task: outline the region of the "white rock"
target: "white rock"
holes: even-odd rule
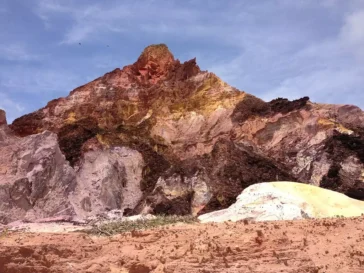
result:
[[[237,221],[245,219],[250,219],[256,221],[285,220],[290,220],[308,218],[322,218],[340,216],[344,216],[348,217],[359,216],[364,212],[364,202],[353,199],[339,193],[310,185],[292,182],[273,182],[267,183],[254,184],[246,189],[239,195],[235,204],[226,209],[201,215],[199,219],[202,223],[211,222]]]

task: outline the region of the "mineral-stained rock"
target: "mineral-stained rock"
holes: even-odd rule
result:
[[[60,150],[57,141],[57,135],[48,131],[22,138],[15,137],[4,124],[0,129],[1,137],[0,146],[0,222],[7,223],[16,220],[23,219],[31,221],[40,218],[45,218],[51,216],[70,215],[74,215],[74,210],[67,197],[76,185],[75,177],[75,173]]]
[[[149,212],[158,213],[164,213],[180,215],[189,214],[197,215],[197,213],[207,205],[212,197],[212,194],[209,187],[210,178],[205,173],[197,171],[196,173],[189,175],[177,172],[174,169],[170,170],[171,176],[161,177],[158,180],[152,193],[148,197],[142,205],[142,211],[144,214]]]
[[[242,144],[238,145],[230,141],[224,140],[219,140],[213,147],[212,152],[202,156],[198,156],[193,159],[188,159],[180,161],[166,171],[158,180],[153,190],[141,204],[143,208],[137,208],[135,212],[152,213],[187,214],[191,213],[195,215],[222,208],[226,208],[235,202],[236,193],[241,191],[246,187],[250,185],[267,179],[272,181],[291,178],[288,172],[281,166],[268,158],[253,151]]]
[[[364,191],[363,178],[361,174],[364,169],[364,163],[362,151],[364,136],[364,113],[357,107],[345,105],[327,105],[315,104],[305,101],[306,105],[300,104],[298,109],[288,111],[279,110],[282,112],[267,117],[253,116],[241,125],[234,128],[235,142],[248,141],[254,146],[259,148],[263,153],[291,169],[291,174],[299,181],[338,191],[352,196],[356,198],[364,200],[364,196],[360,193]],[[357,171],[352,173],[340,172],[343,164],[347,165],[348,161]],[[351,112],[353,115],[347,114]]]
[[[164,44],[148,46],[134,64],[110,72],[99,78],[72,91],[69,96],[51,101],[44,108],[17,119],[9,126],[17,136],[26,137],[47,130],[57,134],[60,149],[77,174],[77,193],[83,193],[77,202],[81,202],[82,215],[100,213],[104,210],[117,208],[127,215],[144,212],[185,214],[189,213],[198,214],[230,206],[242,190],[256,182],[281,180],[298,181],[336,190],[359,199],[364,199],[364,161],[363,157],[364,123],[364,113],[358,107],[346,105],[328,105],[312,103],[307,97],[292,101],[280,98],[267,102],[231,87],[212,73],[200,70],[195,59],[182,63],[174,57]],[[130,186],[139,184],[142,195],[135,186],[132,191],[133,201],[124,206],[121,201],[129,198],[126,189],[114,188],[125,183]],[[133,178],[124,167],[130,159],[139,173]],[[93,168],[98,171],[91,178],[88,170]],[[126,150],[129,155],[124,159],[119,158]],[[115,169],[109,167],[119,161]],[[93,196],[87,198],[87,191]],[[120,148],[123,152],[115,152]]]
[[[257,221],[278,220],[288,220],[314,218],[347,217],[361,216],[364,209],[364,202],[352,199],[340,193],[301,183],[287,182],[273,182],[269,183],[261,183],[253,185],[247,188],[239,195],[235,204],[226,209],[209,213],[199,216],[199,220],[204,223],[209,222],[217,222],[247,220]]]
[[[116,147],[111,149],[103,151],[90,151],[85,154],[80,168],[77,173],[77,185],[70,198],[75,208],[78,217],[84,218],[99,214],[104,214],[108,211],[115,210],[134,209],[142,197],[142,193],[140,186],[144,164],[141,154],[134,150],[123,147]]]
[[[74,219],[80,220],[97,215],[103,215],[107,217],[110,210],[118,210],[122,213],[118,217],[122,217],[124,209],[133,210],[142,197],[141,182],[144,164],[141,154],[134,150],[124,147],[115,147],[108,149],[92,151],[90,142],[88,147],[89,151],[85,152],[82,163],[74,169],[65,158],[59,147],[56,134],[47,131],[22,138],[17,137],[6,125],[0,125],[0,223],[8,223],[16,220],[35,221],[58,221],[57,219],[69,220]]]

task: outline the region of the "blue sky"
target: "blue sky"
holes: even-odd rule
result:
[[[114,69],[134,62],[147,44],[166,43],[177,58],[183,61],[196,57],[201,69],[212,71],[233,86],[267,100],[279,97],[294,99],[307,95],[315,102],[355,104],[364,109],[364,0],[202,0],[49,0],[0,0],[0,107],[7,111],[8,121],[44,106],[49,100],[66,95],[73,89]]]

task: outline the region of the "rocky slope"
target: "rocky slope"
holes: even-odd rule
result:
[[[91,82],[72,91],[69,96],[51,101],[44,108],[15,120],[9,127],[18,137],[37,137],[45,131],[54,132],[58,137],[59,147],[72,169],[76,178],[71,182],[60,179],[59,184],[74,185],[68,199],[78,217],[84,217],[113,210],[126,214],[142,213],[199,214],[230,206],[243,189],[258,182],[283,180],[304,182],[338,191],[359,199],[364,199],[364,113],[356,106],[315,104],[304,98],[294,101],[279,99],[267,102],[229,86],[212,73],[200,70],[195,59],[182,63],[174,58],[166,45],[153,45],[146,48],[134,64],[113,71]]]

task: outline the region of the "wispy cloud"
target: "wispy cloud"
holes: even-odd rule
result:
[[[0,25],[12,19],[12,23],[7,30],[0,30],[0,90],[14,101],[20,100],[26,111],[32,110],[23,97],[31,97],[34,101],[34,108],[43,104],[50,98],[67,95],[70,90],[110,70],[133,62],[147,44],[163,42],[167,43],[177,57],[182,59],[197,56],[200,67],[212,71],[234,86],[268,100],[278,96],[292,98],[309,95],[313,101],[360,104],[364,102],[361,92],[364,85],[363,73],[364,61],[362,49],[364,45],[364,2],[360,0],[343,1],[339,0],[262,0],[256,1],[216,0],[206,1],[202,0],[170,1],[146,0],[135,1],[123,0],[34,0],[30,1],[8,1],[8,12],[0,18]],[[16,10],[23,13],[16,17],[10,13]],[[24,21],[30,23],[26,27]]]
[[[52,18],[58,14],[63,14],[63,16],[68,17],[72,22],[72,24],[68,31],[65,32],[65,36],[60,42],[60,44],[73,44],[81,42],[91,37],[98,39],[97,38],[97,34],[101,32],[120,32],[124,31],[124,27],[119,24],[114,24],[115,22],[120,20],[125,17],[133,17],[129,10],[122,7],[121,5],[105,7],[106,6],[98,4],[84,5],[74,5],[74,2],[64,1],[48,1],[40,0],[35,10],[36,14],[42,19],[47,29],[50,28],[52,24]]]
[[[298,39],[292,34],[278,32],[286,38],[279,49],[281,39],[260,44],[256,47],[247,47],[229,60],[213,62],[209,68],[227,81],[240,88],[257,95],[266,100],[270,100],[280,96],[295,99],[307,95],[314,101],[332,103],[348,103],[359,105],[364,109],[364,95],[362,91],[364,70],[363,50],[364,46],[364,10],[354,10],[343,15],[342,20],[333,28],[334,32],[326,37],[311,37],[304,32],[297,33],[307,42],[297,44]],[[277,36],[277,30],[270,35],[266,34],[265,38],[270,41],[272,35]],[[330,1],[330,8],[334,8],[336,1]],[[278,41],[276,45],[271,47],[266,45],[274,45],[274,41]]]
[[[364,44],[364,9],[362,10],[358,10],[346,16],[344,25],[341,29],[340,36],[341,42],[345,45],[356,54],[361,57],[364,57],[364,50],[363,52]]]
[[[224,33],[224,27],[217,21],[222,17],[228,18],[230,14],[222,13],[216,10],[211,14],[202,10],[187,8],[176,4],[176,1],[164,2],[162,6],[156,2],[143,0],[139,2],[123,1],[112,1],[104,4],[76,5],[67,5],[60,1],[52,1],[51,4],[44,1],[40,1],[36,12],[48,25],[51,17],[60,12],[73,21],[70,29],[65,33],[64,38],[60,43],[67,44],[72,44],[84,41],[98,40],[99,35],[112,32],[134,32],[139,31],[147,33],[179,35],[180,30],[184,30],[184,35],[179,37],[194,37],[197,35],[212,36],[217,37],[219,34]],[[210,28],[206,22],[214,23]]]
[[[364,94],[362,90],[364,70],[364,55],[362,49],[364,46],[364,10],[350,13],[344,17],[343,24],[336,37],[310,46],[305,48],[286,60],[291,60],[291,65],[287,65],[296,73],[291,77],[286,77],[277,85],[263,95],[267,99],[272,99],[278,96],[293,98],[301,97],[304,93],[310,96],[314,101],[323,102],[356,104],[364,109]]]
[[[43,56],[41,55],[35,54],[29,51],[24,45],[14,43],[16,44],[0,44],[0,60],[15,61],[34,61],[41,60]]]
[[[75,12],[75,10],[66,6],[65,5],[66,0],[62,3],[56,0],[38,0],[38,1],[35,7],[35,12],[37,15],[43,22],[46,28],[49,29],[51,26],[51,20],[53,15],[59,13],[66,13],[71,14]]]
[[[279,97],[286,97],[290,99],[296,99],[303,96],[304,94],[309,96],[316,102],[322,102],[344,104],[355,104],[352,102],[356,101],[356,104],[364,108],[364,95],[358,87],[362,82],[363,69],[354,68],[352,69],[339,69],[335,70],[331,68],[316,70],[300,75],[283,80],[279,85],[262,95],[263,99],[270,100]]]
[[[67,92],[72,90],[69,88],[82,84],[82,77],[80,80],[80,76],[75,74],[70,71],[63,70],[58,68],[54,69],[28,67],[26,66],[19,65],[17,66],[13,66],[11,70],[6,70],[5,67],[0,67],[0,86],[14,92],[41,94],[57,91],[62,91]]]

